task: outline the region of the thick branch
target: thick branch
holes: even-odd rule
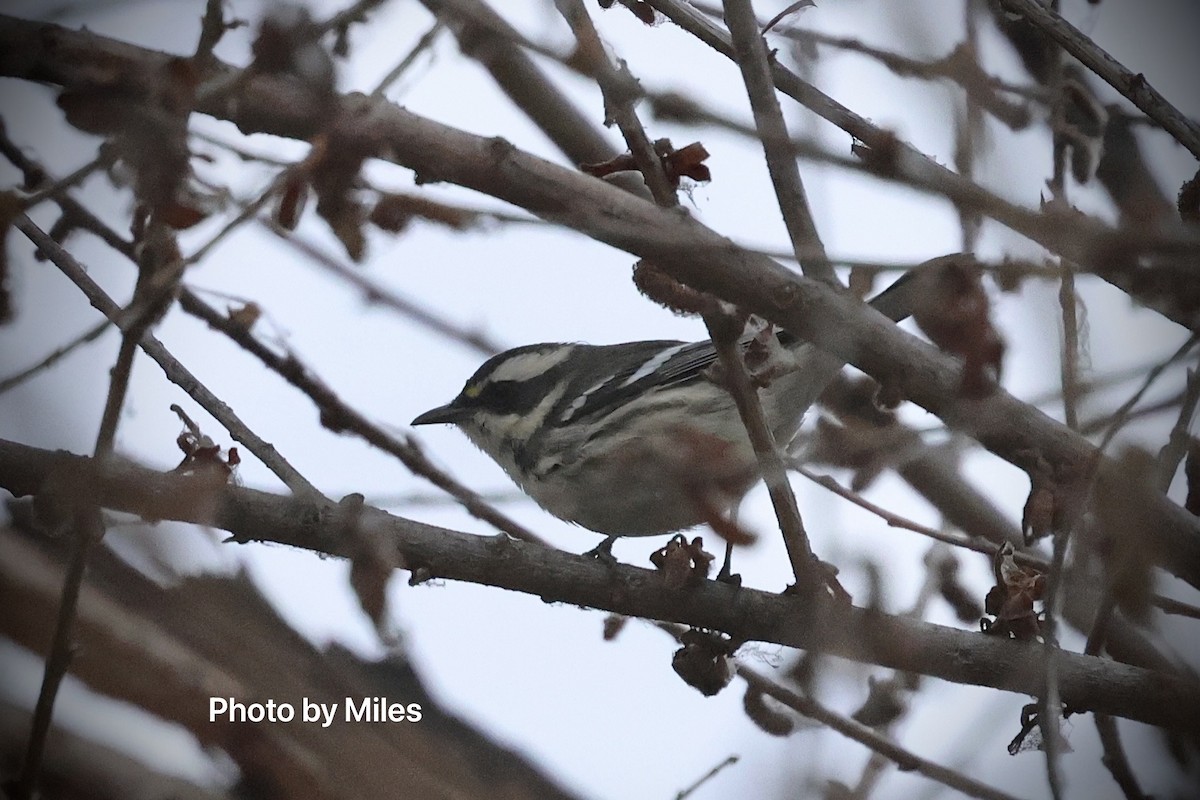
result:
[[[477,583],[532,594],[548,602],[561,602],[722,631],[738,639],[772,642],[960,682],[1038,696],[1044,687],[1046,651],[1042,647],[822,601],[806,600],[708,581],[687,590],[670,588],[659,573],[626,565],[604,566],[592,559],[501,537],[482,537],[430,526],[366,507],[360,518],[361,527],[392,543],[400,561],[416,574]],[[98,465],[90,459],[0,440],[0,485],[18,496],[38,493],[49,478],[67,479],[96,504],[153,518],[208,524],[230,532],[240,541],[273,541],[338,556],[346,556],[336,503],[285,497],[190,477],[159,473],[118,461]],[[1077,711],[1095,711],[1162,726],[1192,730],[1200,716],[1200,687],[1179,678],[1089,656],[1055,652],[1063,701]]]

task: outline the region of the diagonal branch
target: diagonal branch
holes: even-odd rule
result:
[[[1160,125],[1196,157],[1200,160],[1200,129],[1152,87],[1141,73],[1135,74],[1115,59],[1107,52],[1054,11],[1034,0],[1000,0],[1002,6],[1011,12],[1022,16],[1060,44],[1066,50]]]

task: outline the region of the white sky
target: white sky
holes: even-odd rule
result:
[[[615,644],[599,638],[604,615],[493,589],[439,581],[411,589],[399,574],[390,591],[394,620],[423,679],[440,702],[524,753],[581,796],[669,798],[731,753],[742,758],[693,797],[804,796],[794,782],[806,774],[854,783],[869,753],[835,734],[807,731],[779,740],[760,732],[741,712],[741,683],[710,699],[683,684],[669,668],[674,643],[647,625],[630,624]],[[640,297],[629,281],[632,257],[569,232],[520,225],[457,236],[421,223],[398,237],[372,232],[363,274],[459,323],[479,328],[506,345],[555,340],[603,343],[634,339],[703,337],[701,323],[678,318]],[[186,276],[189,285],[255,300],[267,313],[258,336],[277,335],[352,405],[401,432],[417,413],[452,398],[482,358],[374,306],[262,230],[248,225]],[[156,332],[173,353],[328,496],[362,491],[368,500],[430,490],[391,458],[320,428],[311,404],[219,335],[175,309]],[[147,532],[112,532],[109,545],[145,563],[147,550],[186,571],[245,566],[285,617],[318,644],[337,640],[370,657],[382,649],[348,588],[346,564],[281,547],[215,545],[212,535],[175,524]],[[960,249],[957,220],[949,204],[872,180],[802,163],[801,169],[826,247],[833,256],[913,262]],[[927,681],[896,735],[909,748],[1020,796],[1046,797],[1044,759],[1006,754],[1024,697]],[[1193,117],[1199,116],[1196,6],[1189,3],[1065,0],[1066,16]],[[110,334],[0,400],[0,436],[44,447],[90,452],[118,340]],[[388,95],[418,113],[562,162],[560,155],[447,36]],[[946,163],[952,163],[952,89],[897,78],[865,58],[828,53],[819,63],[816,82],[834,98]],[[588,3],[601,35],[649,88],[683,91],[745,119],[748,109],[736,67],[666,23],[648,29],[621,9],[600,13]],[[889,610],[901,611],[914,601],[927,542],[894,529],[799,479],[795,486],[816,551],[841,567],[845,584],[860,599],[866,590],[862,562],[886,553]],[[707,224],[742,241],[782,248],[787,241],[757,146],[717,130],[692,131],[650,122],[650,136],[705,143],[714,180],[690,194],[691,210]],[[26,241],[11,234],[17,319],[0,333],[0,377],[21,368],[94,323],[97,315],[54,268],[31,261]],[[962,36],[959,2],[828,0],[803,14],[802,25],[920,56],[943,56]],[[1020,295],[996,296],[996,319],[1008,343],[1004,386],[1021,398],[1040,395],[1058,386],[1056,286],[1029,283]],[[1095,374],[1164,357],[1183,341],[1181,331],[1106,287],[1083,281]],[[167,406],[179,402],[213,438],[228,444],[224,431],[144,358],[138,361],[117,447],[151,466],[174,466],[179,423]],[[77,5],[60,21],[170,52],[193,50],[203,1]],[[91,159],[95,142],[66,128],[47,88],[4,80],[0,100],[10,135],[60,176]],[[340,88],[369,91],[431,24],[420,4],[394,0],[352,32],[352,59],[341,64]],[[1043,129],[1015,136],[991,124],[994,145],[983,181],[1007,197],[1035,208],[1050,170],[1049,139]],[[418,433],[435,460],[479,491],[511,489],[500,470],[448,426]],[[1117,790],[1099,763],[1092,723],[1075,720],[1064,762],[1070,797],[1117,797]],[[972,455],[966,470],[1017,520],[1029,484],[1020,472],[988,455]],[[767,535],[735,564],[749,586],[779,591],[789,580],[782,544]],[[127,301],[133,281],[128,263],[82,235],[70,247],[118,301]],[[496,3],[528,35],[566,50],[570,35],[548,1]],[[563,549],[580,552],[596,544],[596,536],[555,520],[526,500],[504,504],[504,510]],[[887,672],[836,661],[820,687],[823,702],[850,713],[866,695],[866,675]],[[1169,196],[1195,171],[1195,161],[1160,134],[1142,132]],[[203,173],[230,184],[238,198],[253,197],[273,174],[197,145],[219,159]],[[258,135],[245,142],[232,126],[197,116],[194,128],[276,157],[301,158],[307,145]],[[898,512],[936,526],[937,514],[886,475],[869,496]],[[452,506],[391,509],[429,523],[486,534],[491,530]],[[32,706],[37,684],[32,657],[4,645],[0,665],[24,677],[11,685],[18,701]],[[873,796],[883,799],[931,796],[937,785],[892,769]],[[81,197],[122,231],[129,208],[95,177]],[[813,132],[844,153],[850,138],[783,99],[794,132]],[[1038,255],[1037,248],[995,225],[987,225],[981,255]],[[603,118],[599,94],[582,80],[551,64],[547,68],[595,121]],[[984,50],[990,71],[1023,81],[1014,56],[988,33]],[[1130,427],[1127,440],[1158,448],[1173,415]],[[761,488],[749,497],[741,518],[766,535],[773,522]],[[621,560],[643,566],[659,539],[620,541],[614,551]],[[222,41],[217,54],[239,66],[248,62],[248,32],[239,30]],[[244,484],[279,491],[280,483],[242,449]],[[409,171],[374,163],[367,172],[381,187],[412,188]],[[437,198],[502,209],[501,202],[440,184],[426,189]],[[184,735],[149,758],[195,771]],[[332,253],[341,251],[310,208],[299,233]],[[1147,764],[1151,735],[1133,725],[1123,727],[1135,764]],[[1100,193],[1072,186],[1070,198],[1083,209],[1113,217]],[[968,559],[963,570],[982,598],[990,570],[983,559]],[[791,657],[779,647],[760,646],[750,655],[767,671]],[[1175,625],[1165,635],[1196,659],[1195,628]],[[183,236],[189,252],[226,221],[220,217]],[[1162,791],[1167,778],[1153,765],[1141,773],[1147,791]],[[5,12],[35,17],[41,3],[7,2]],[[234,14],[256,21],[261,5],[235,1]],[[1178,369],[1165,376],[1158,397],[1183,385]],[[933,604],[931,621],[957,625],[944,604]],[[911,422],[936,429],[937,419],[910,408]],[[771,16],[786,3],[757,3],[760,17]],[[4,187],[16,181],[8,163],[0,165]],[[317,18],[342,6],[314,3]],[[34,218],[47,225],[54,217],[44,206]],[[1133,384],[1107,396],[1123,400]]]

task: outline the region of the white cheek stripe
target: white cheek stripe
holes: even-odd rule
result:
[[[507,415],[502,418],[505,422],[500,428],[505,438],[523,442],[528,441],[542,425],[546,417],[565,392],[567,382],[561,382],[540,401],[536,407],[523,417],[516,415]]]
[[[651,374],[677,354],[690,345],[686,343],[668,348],[662,351],[647,361],[621,384],[622,389]]]

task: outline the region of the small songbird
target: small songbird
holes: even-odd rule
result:
[[[605,554],[616,537],[665,534],[693,527],[733,508],[759,478],[758,463],[735,404],[714,367],[718,355],[712,342],[641,341],[610,345],[550,343],[526,345],[493,356],[480,367],[453,401],[417,416],[412,425],[447,423],[457,425],[475,445],[500,465],[517,485],[549,513],[608,537],[596,550]],[[794,438],[809,407],[841,367],[841,360],[785,332],[770,332],[759,397],[778,446],[785,448]],[[884,313],[903,316],[897,290],[903,279],[871,301]],[[764,347],[762,331],[743,336],[742,348]]]

